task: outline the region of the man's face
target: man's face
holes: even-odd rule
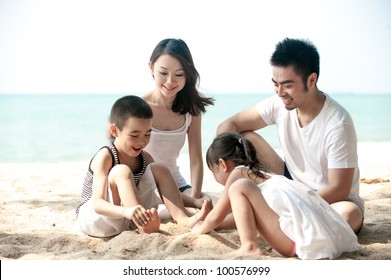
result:
[[[303,83],[302,78],[296,74],[292,66],[284,67],[279,67],[273,66],[273,75],[272,80],[274,84],[275,91],[282,100],[287,110],[292,110],[300,107],[301,104],[303,104],[307,92],[306,87]]]

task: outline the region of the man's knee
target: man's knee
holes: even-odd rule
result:
[[[334,210],[348,223],[354,232],[358,232],[359,230],[362,226],[364,217],[363,218],[363,214],[360,209],[354,202],[348,201],[339,201],[341,202],[332,203],[331,205]]]

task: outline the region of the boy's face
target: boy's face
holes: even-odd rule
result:
[[[137,157],[144,148],[146,147],[150,140],[152,128],[152,119],[145,119],[133,117],[130,117],[126,122],[122,130],[115,128],[117,133],[115,141],[121,151],[132,157]]]

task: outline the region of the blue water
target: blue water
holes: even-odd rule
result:
[[[122,95],[0,95],[0,162],[54,162],[84,160],[90,159],[100,146],[106,143],[106,128],[111,105]],[[391,141],[391,124],[390,119],[391,95],[359,95],[335,94],[331,96],[341,103],[350,113],[355,123],[359,142]],[[226,118],[243,109],[252,106],[268,95],[248,95],[244,94],[232,95],[216,94],[214,107],[209,106],[207,113],[203,115],[202,139],[203,149],[206,150],[214,136],[217,125]],[[278,138],[274,126],[262,130],[262,134],[275,148],[279,147]],[[188,152],[185,148],[183,152]]]

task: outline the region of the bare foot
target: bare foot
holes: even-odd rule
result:
[[[204,199],[203,204],[200,210],[191,217],[187,225],[189,228],[193,228],[194,225],[200,221],[203,221],[210,211],[211,211],[212,207],[212,201],[207,199]]]
[[[232,252],[236,255],[245,256],[251,256],[255,255],[258,256],[262,256],[263,254],[260,248],[259,247],[258,243],[248,243],[246,244],[242,244],[240,248],[234,252]]]
[[[213,206],[213,204],[211,198],[207,197],[204,197],[200,198],[195,201],[195,205],[197,209],[201,209],[204,204],[204,201],[207,200],[210,206],[210,210],[212,210]]]
[[[156,209],[154,208],[149,209],[146,211],[149,213],[150,217],[150,219],[144,227],[139,228],[140,232],[147,233],[159,232],[160,228],[160,225],[161,221],[159,215]]]

